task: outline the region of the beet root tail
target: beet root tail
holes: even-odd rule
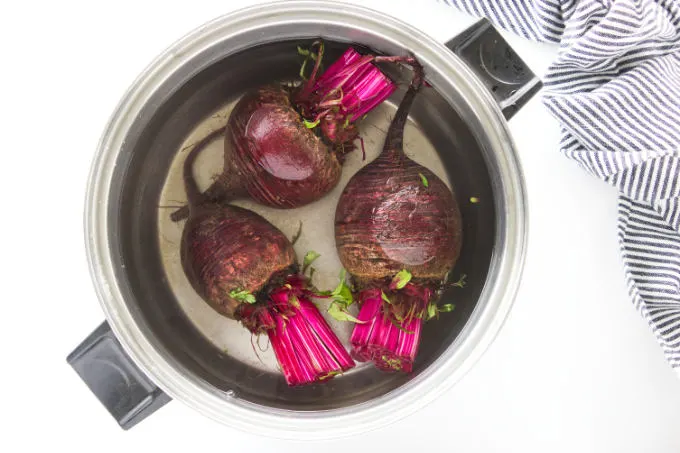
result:
[[[202,194],[204,201],[214,203],[225,199],[227,195],[220,181],[216,181]],[[185,219],[189,217],[190,211],[189,206],[185,205],[172,213],[170,216],[171,221],[178,222]]]

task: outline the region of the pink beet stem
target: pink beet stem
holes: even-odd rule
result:
[[[399,328],[391,323],[388,317],[391,316],[389,313],[384,313],[382,318],[385,318],[382,323],[388,323],[392,326],[380,329],[377,335],[377,343],[384,349],[396,352],[397,346],[397,342],[399,338],[399,334],[401,331]]]
[[[299,362],[295,348],[291,343],[290,335],[285,335],[286,327],[286,321],[280,316],[276,316],[276,328],[267,332],[283,374],[286,380],[289,385],[295,385],[300,384],[303,380],[303,376],[298,372],[302,370],[302,366]]]
[[[343,370],[347,370],[353,367],[354,364],[349,354],[332,330],[316,307],[308,299],[300,298],[301,311],[305,316],[306,321],[310,324],[312,331],[316,336],[320,345],[325,346],[327,356],[333,359],[334,363]]]
[[[350,340],[352,347],[352,355],[358,360],[363,362],[371,360],[371,356],[368,350],[368,348],[372,334],[378,321],[379,315],[375,316],[362,316],[366,319],[367,323],[363,324],[357,324],[354,328]],[[370,307],[363,311],[363,307],[359,314],[366,314],[370,311]],[[360,320],[363,317],[359,317]]]
[[[316,338],[308,329],[304,318],[298,311],[295,315],[291,317],[287,328],[290,332],[290,337],[296,339],[294,343],[299,353],[300,361],[302,363],[305,374],[309,377],[310,382],[314,381],[320,375],[326,374],[329,366],[326,362],[321,350],[316,343]]]
[[[316,306],[307,299],[302,280],[292,277],[286,281],[291,288],[283,287],[271,293],[269,309],[275,320],[276,327],[267,331],[279,364],[288,384],[292,386],[321,381],[354,367],[352,359],[328,325]]]
[[[375,290],[361,292],[360,297],[361,307],[357,318],[364,323],[357,323],[354,328],[350,339],[353,349],[353,354],[359,361],[369,361],[371,358],[368,349],[380,318],[381,318],[381,308],[382,302],[379,291]]]
[[[356,99],[356,103],[349,105],[350,100],[346,102],[345,106],[347,110],[354,113],[350,120],[356,121],[390,96],[396,89],[396,85],[392,83],[377,69],[371,76],[363,79],[353,87],[351,92],[346,96],[351,100]]]
[[[384,344],[381,349],[376,351],[374,359],[379,368],[386,370],[410,372],[417,353],[421,335],[422,319],[418,318],[412,318],[402,323],[400,329],[387,320],[390,326],[385,325],[385,328],[396,334],[397,338],[395,345]]]
[[[378,368],[387,371],[401,371],[410,372],[418,350],[422,328],[422,318],[412,316],[400,322],[394,319],[388,305],[382,301],[380,290],[376,289],[364,290],[360,295],[361,308],[358,317],[362,321],[369,321],[365,324],[357,324],[354,328],[351,336],[352,354],[359,360],[365,361],[372,360]],[[422,302],[418,296],[417,287],[410,285],[408,294],[419,300],[412,301],[415,313]],[[419,291],[425,294],[429,295],[429,291]]]
[[[318,49],[317,56],[312,72],[308,80],[303,87],[301,94],[301,97],[307,97],[313,89],[315,85],[317,74],[320,67],[324,52],[324,45],[322,41],[313,43],[318,45]]]
[[[416,357],[420,342],[423,322],[422,318],[414,318],[406,324],[405,329],[414,333],[412,334],[400,331],[400,338],[398,346],[396,350],[397,355],[401,357],[408,357],[409,368],[404,371],[411,371],[412,364]]]
[[[363,71],[363,68],[373,59],[369,56],[361,57],[354,49],[350,48],[337,60],[319,77],[314,86],[314,90],[325,93],[346,82],[348,78],[361,74],[360,70]]]
[[[339,99],[341,108],[342,119],[349,117],[350,121],[355,122],[390,96],[396,89],[396,85],[371,63],[376,58],[370,55],[362,56],[350,47],[346,52],[327,69],[317,80],[313,90],[319,98],[319,106],[328,106],[328,99],[337,93],[342,93]],[[303,95],[308,95],[309,91],[303,91]]]
[[[360,54],[353,49],[349,48],[344,52],[342,56],[333,62],[324,72],[322,76],[319,81],[317,81],[314,88],[318,90],[320,83],[330,80],[337,75],[336,74],[346,67],[360,59]]]
[[[370,57],[365,57],[365,58],[353,64],[337,74],[332,78],[328,80],[324,80],[322,84],[319,84],[317,90],[322,99],[326,99],[340,90],[350,88],[364,78],[370,71]]]

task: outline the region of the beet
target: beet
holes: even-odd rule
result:
[[[298,50],[309,58],[313,58],[315,63],[309,78],[297,88],[281,85],[268,85],[245,94],[237,103],[221,133],[225,135],[225,155],[223,171],[206,192],[206,197],[214,201],[247,197],[263,205],[278,208],[296,208],[317,200],[334,188],[339,181],[343,156],[355,148],[354,141],[359,138],[358,121],[393,93],[397,86],[375,66],[376,62],[397,62],[408,61],[409,57],[377,57],[373,55],[361,55],[351,47],[320,76],[319,71],[324,52],[323,42],[317,42],[318,52]],[[189,214],[185,206],[171,215],[172,220],[179,221]]]
[[[449,311],[453,306],[437,307],[434,298],[459,256],[462,239],[462,223],[459,208],[452,192],[435,174],[407,157],[403,150],[403,135],[410,108],[423,82],[422,68],[414,63],[414,77],[398,109],[388,130],[383,150],[377,158],[354,175],[344,190],[336,209],[335,226],[336,245],[342,264],[351,275],[359,294],[360,310],[358,318],[361,322],[355,326],[351,339],[354,358],[363,361],[372,360],[380,369],[410,371],[417,352],[423,320],[436,316],[439,311]]]
[[[193,164],[197,155],[212,137],[208,137],[189,152],[184,164],[184,180],[189,206],[189,217],[183,230],[181,256],[183,268],[194,289],[220,314],[239,321],[254,334],[267,334],[288,385],[297,385],[323,381],[354,366],[352,359],[309,298],[313,295],[307,278],[299,273],[292,244],[283,233],[258,214],[240,207],[212,201],[200,193],[193,177]]]

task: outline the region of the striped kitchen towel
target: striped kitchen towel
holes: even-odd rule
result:
[[[559,43],[559,52],[544,78],[543,103],[560,123],[562,128],[561,151],[592,174],[617,187],[619,191],[618,233],[629,292],[635,306],[650,325],[670,365],[680,374],[680,0],[438,0],[477,16],[484,16],[500,27],[536,41]]]

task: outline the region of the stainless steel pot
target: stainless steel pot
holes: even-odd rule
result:
[[[292,1],[256,6],[220,18],[199,28],[170,47],[140,75],[121,101],[101,138],[91,170],[85,213],[86,244],[91,274],[107,320],[69,356],[68,361],[124,428],[128,428],[173,398],[231,427],[276,437],[314,439],[349,435],[386,425],[424,406],[462,378],[496,336],[512,304],[522,271],[526,240],[526,198],[520,166],[505,121],[542,86],[539,81],[486,21],[481,21],[446,44],[438,43],[421,31],[381,13],[359,7],[323,1]],[[158,205],[173,160],[194,126],[252,86],[296,74],[299,63],[293,50],[296,41],[323,37],[336,51],[342,43],[359,43],[386,54],[414,53],[423,63],[432,88],[424,91],[412,109],[413,138],[433,146],[462,206],[465,241],[457,270],[468,275],[468,286],[455,294],[445,293],[444,299],[455,298],[457,310],[426,328],[413,374],[384,374],[367,365],[323,385],[288,389],[282,377],[215,346],[182,309],[181,299],[162,262],[163,246],[159,240]],[[470,196],[481,202],[469,203]]]

